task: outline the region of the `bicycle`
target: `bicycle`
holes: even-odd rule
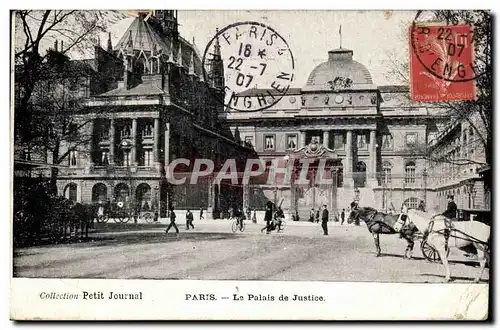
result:
[[[280,224],[276,226],[277,230],[277,232],[281,232],[284,231],[284,230],[286,226],[286,221],[283,219]]]
[[[233,233],[236,233],[239,229],[241,233],[242,232],[244,231],[246,227],[245,222],[243,218],[241,220],[241,225],[238,224],[238,219],[232,218],[231,229]]]

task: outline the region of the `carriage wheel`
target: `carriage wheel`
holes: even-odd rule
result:
[[[143,215],[143,219],[146,221],[144,222],[151,223],[153,222],[153,215],[150,213],[146,213]]]
[[[423,255],[428,261],[433,262],[441,262],[440,257],[438,251],[436,251],[433,247],[428,244],[426,240],[423,240],[421,244],[421,250]],[[447,253],[447,257],[449,256],[450,250],[448,247]]]
[[[440,260],[439,253],[431,246],[426,242],[428,241],[422,241],[421,246],[421,251],[423,255],[428,261],[433,262],[437,262]]]
[[[132,217],[130,214],[124,214],[122,217],[121,215],[120,222],[124,223],[128,223]]]
[[[233,221],[231,227],[232,232],[235,233],[236,233],[236,232],[238,229],[238,225],[236,221]]]
[[[109,217],[108,215],[104,215],[101,219],[102,224],[103,223],[107,223],[109,221]]]

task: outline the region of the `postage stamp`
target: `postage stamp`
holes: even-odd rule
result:
[[[491,12],[435,10],[424,17],[414,11],[153,10],[47,10],[12,10],[12,141],[11,241],[10,312],[13,320],[484,320],[489,318],[492,182]]]
[[[475,80],[480,74],[475,61],[472,29],[470,25],[441,25],[414,21],[409,28],[410,54],[410,80],[411,98],[413,102],[431,102],[454,101],[472,100],[476,99]]]

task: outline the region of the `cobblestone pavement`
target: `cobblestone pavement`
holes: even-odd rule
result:
[[[444,267],[440,264],[427,262],[423,259],[418,241],[415,245],[414,260],[406,260],[402,258],[407,243],[396,235],[381,235],[382,257],[377,258],[372,237],[364,226],[341,225],[329,223],[329,236],[323,236],[320,225],[305,222],[288,224],[284,232],[267,234],[259,232],[263,225],[247,222],[245,232],[233,234],[230,229],[231,222],[226,220],[194,222],[195,230],[186,231],[183,225],[179,224],[180,233],[177,237],[174,230],[166,234],[161,227],[121,232],[93,233],[91,241],[78,243],[18,249],[14,251],[14,275],[20,277],[69,278],[163,279],[250,280],[341,281],[426,282],[443,282]],[[453,282],[471,282],[479,270],[476,261],[466,258],[459,250],[452,250],[450,257]],[[490,270],[486,269],[481,279],[487,283]]]

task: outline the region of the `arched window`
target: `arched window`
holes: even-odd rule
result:
[[[64,190],[64,197],[74,202],[78,201],[77,200],[77,184],[73,183],[71,183],[67,185]]]
[[[417,198],[413,197],[410,197],[404,201],[404,205],[406,205],[408,209],[417,209],[422,201]]]
[[[391,163],[386,161],[387,162],[383,162],[382,166],[383,170],[383,174],[382,183],[385,184],[390,184],[392,179],[391,177],[392,173],[392,165]]]
[[[414,162],[407,162],[405,166],[405,184],[414,184],[415,182],[415,174],[416,166]]]
[[[151,188],[147,183],[143,183],[139,185],[138,185],[136,189],[136,200],[141,210],[150,210],[152,206],[151,203],[152,198],[151,197]]]
[[[127,202],[130,194],[130,191],[128,185],[124,183],[121,183],[117,184],[114,191],[115,199],[116,202]]]
[[[107,188],[105,184],[101,183],[98,183],[93,186],[92,191],[92,202],[97,203],[101,202],[103,203],[107,201]]]

